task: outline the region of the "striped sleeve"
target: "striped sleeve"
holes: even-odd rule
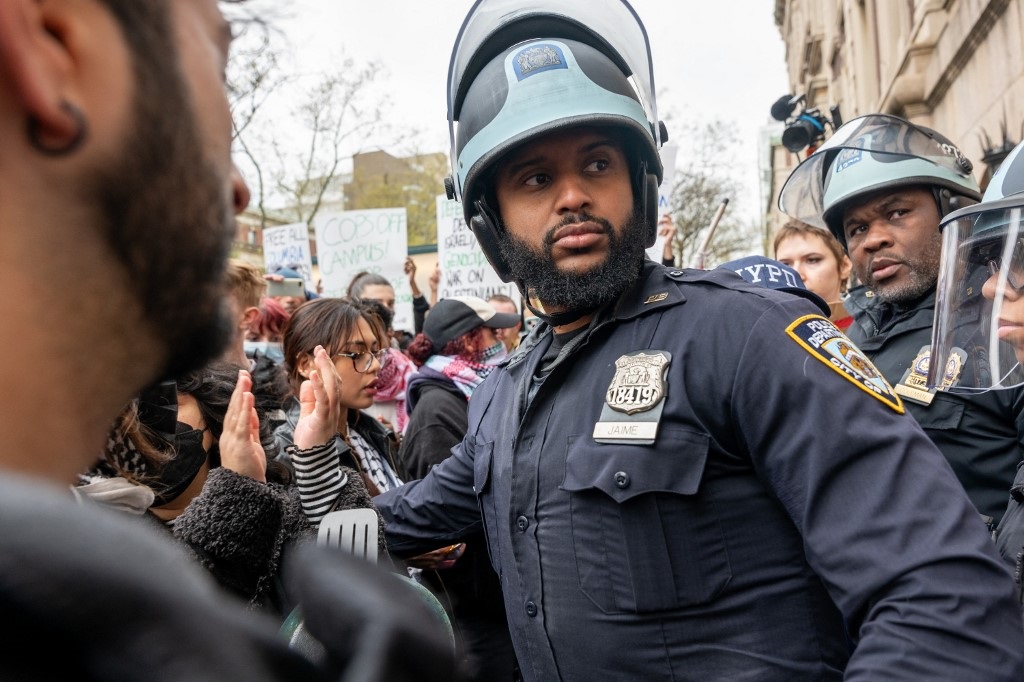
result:
[[[348,480],[347,475],[341,470],[339,447],[347,447],[338,435],[327,443],[304,450],[292,446],[288,448],[296,476],[296,482],[300,497],[302,509],[311,523],[317,526],[330,511]]]

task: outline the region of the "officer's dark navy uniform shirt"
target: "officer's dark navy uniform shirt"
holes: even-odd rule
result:
[[[849,679],[1023,680],[1022,616],[1014,604],[1012,580],[979,517],[944,459],[892,394],[883,398],[786,332],[829,326],[812,302],[749,284],[730,271],[676,271],[648,262],[637,285],[563,348],[553,369],[535,390],[525,391],[553,337],[545,326],[477,389],[470,403],[468,436],[449,458],[422,479],[374,498],[385,518],[389,549],[409,555],[445,544],[484,525],[492,562],[501,578],[516,653],[527,680],[820,680]],[[619,358],[634,351],[671,353],[655,443],[607,444],[593,438]],[[873,373],[869,362],[859,376]]]
[[[1024,387],[973,394],[956,394],[940,391],[935,393],[930,405],[905,400],[908,410],[947,459],[980,514],[997,524],[1007,508],[1010,488],[1018,465],[1024,458]],[[934,290],[913,305],[900,309],[882,301],[865,286],[851,290],[847,305],[855,320],[846,333],[894,387],[901,382],[923,348],[930,345],[934,317],[935,295]],[[971,372],[969,364],[963,371]]]

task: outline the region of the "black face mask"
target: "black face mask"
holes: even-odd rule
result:
[[[156,494],[153,506],[162,506],[170,502],[182,494],[195,478],[202,466],[208,459],[208,454],[203,445],[204,430],[192,429],[186,424],[178,421],[174,440],[175,456],[164,464],[155,479],[149,484]]]

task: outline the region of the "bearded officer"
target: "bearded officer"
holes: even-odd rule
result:
[[[492,265],[506,281],[515,281],[542,322],[517,354],[479,386],[470,403],[468,437],[423,479],[375,498],[386,520],[389,549],[411,555],[483,528],[501,582],[519,664],[527,680],[660,679],[959,679],[1020,680],[1024,674],[1020,614],[1013,602],[1013,583],[975,511],[948,466],[883,378],[859,371],[836,348],[846,337],[807,299],[747,283],[734,272],[672,270],[644,258],[655,237],[662,129],[657,120],[646,33],[629,4],[615,0],[549,3],[550,9],[519,9],[521,2],[480,0],[462,25],[449,71],[449,118],[453,144],[451,189]]]

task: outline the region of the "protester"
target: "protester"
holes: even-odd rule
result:
[[[456,39],[449,80],[453,176],[448,180],[487,258],[504,279],[515,280],[542,324],[518,352],[475,389],[469,404],[467,437],[423,478],[377,496],[391,551],[406,554],[483,529],[501,583],[517,655],[525,680],[657,679],[1021,679],[1024,674],[1021,613],[1014,604],[1012,580],[971,503],[944,460],[886,383],[815,305],[792,294],[755,286],[724,270],[675,270],[646,260],[645,251],[655,242],[662,128],[656,118],[646,33],[628,4],[611,0],[550,3],[515,9],[500,0],[476,3]]]
[[[805,286],[828,302],[830,308],[829,319],[844,332],[854,320],[842,302],[848,287],[852,265],[841,244],[830,232],[806,223],[791,220],[784,224],[775,235],[773,249],[777,260],[797,271]]]
[[[0,158],[0,223],[1,283],[22,293],[2,303],[4,363],[1,373],[5,396],[0,423],[5,448],[0,460],[0,613],[8,625],[0,676],[6,679],[195,679],[250,680],[321,675],[277,638],[276,624],[226,596],[203,570],[183,556],[178,545],[129,515],[74,501],[67,488],[95,459],[118,412],[143,386],[210,361],[224,350],[231,327],[225,304],[224,271],[235,211],[240,211],[249,196],[230,160],[231,122],[222,77],[229,32],[214,0],[40,4],[23,0],[7,0],[0,5],[0,119],[5,148]]]
[[[419,368],[410,379],[408,404],[411,417],[408,440],[403,443],[399,451],[399,461],[412,478],[422,478],[433,466],[448,458],[451,448],[465,436],[465,415],[468,402],[474,391],[507,355],[504,345],[497,339],[496,331],[507,327],[519,317],[499,311],[478,297],[451,297],[440,300],[428,316],[424,330],[411,344],[408,353]]]
[[[508,327],[495,329],[495,335],[504,345],[507,351],[511,352],[518,348],[522,334],[522,318],[518,307],[512,298],[504,294],[492,294],[486,301],[498,312],[515,315],[516,319],[515,324]]]
[[[280,459],[294,470],[304,509],[309,519],[316,525],[331,511],[350,480],[360,478],[372,495],[402,484],[395,462],[398,444],[393,432],[362,411],[372,404],[382,360],[386,357],[386,333],[381,319],[354,301],[344,298],[322,298],[301,306],[292,314],[284,333],[284,364],[293,392],[287,408],[287,420],[275,432],[281,450]],[[325,405],[317,418],[304,422],[303,417],[313,412],[315,405]],[[332,375],[331,366],[338,378],[337,382],[325,383],[324,375]]]
[[[1008,155],[994,175],[980,203],[957,211],[945,217],[940,227],[943,233],[943,260],[939,271],[937,304],[931,356],[945,361],[933,363],[928,380],[929,387],[947,391],[973,393],[992,391],[995,396],[1011,400],[1019,422],[1024,419],[1024,406],[1019,400],[1019,389],[1024,383],[1024,238],[1024,146],[1022,142]],[[1024,466],[1019,466],[1011,488],[1007,508],[996,530],[996,545],[1003,557],[1013,566],[1020,601],[1024,606]],[[954,374],[960,377],[955,384],[947,385]]]
[[[222,357],[244,369],[253,369],[253,364],[245,351],[245,341],[260,314],[259,304],[266,289],[266,282],[260,269],[254,265],[238,259],[230,259],[227,266],[228,304],[231,308],[231,313],[234,324],[234,330],[232,338]]]
[[[353,276],[347,290],[347,295],[351,298],[378,300],[394,314],[396,297],[394,288],[390,281],[382,275],[366,271],[362,271]],[[426,313],[430,310],[430,304],[421,293],[415,280],[416,268],[415,263],[411,257],[407,257],[403,268],[409,278],[410,290],[412,294],[415,333],[421,332]],[[436,294],[436,289],[432,279],[431,286]]]
[[[400,441],[408,421],[408,413],[406,408],[407,386],[408,379],[416,371],[416,366],[403,349],[389,345],[378,376],[372,403],[364,412],[373,416],[388,428],[393,430]],[[360,299],[361,303],[369,307],[381,320],[389,336],[393,336],[394,331],[392,327],[393,312],[375,299]]]
[[[270,358],[278,362],[283,360],[282,340],[284,328],[290,316],[289,312],[275,299],[271,297],[263,297],[259,304],[258,314],[250,326],[244,346],[247,357],[254,358],[259,354]]]
[[[325,298],[302,305],[291,317],[284,335],[285,369],[294,393],[288,404],[285,422],[274,431],[281,451],[277,458],[293,471],[306,517],[316,526],[345,499],[355,480],[360,479],[372,497],[403,484],[402,471],[397,463],[398,440],[394,431],[363,411],[372,405],[382,361],[387,357],[386,334],[383,321],[366,302],[346,298]],[[417,570],[452,562],[462,554],[463,546],[437,548],[437,544],[422,555],[407,560],[404,566],[392,561],[392,567],[415,577]],[[382,526],[378,536],[380,556],[388,556]]]
[[[860,285],[851,290],[844,303],[855,319],[847,331],[850,339],[867,356],[898,393],[913,416],[945,456],[983,519],[994,529],[1006,508],[1006,492],[1024,455],[1024,426],[1018,405],[1024,404],[1024,390],[973,395],[931,390],[926,387],[942,242],[939,220],[957,205],[973,204],[980,197],[970,161],[942,134],[893,116],[874,114],[851,120],[791,174],[780,196],[780,207],[792,217],[826,226],[847,250]],[[951,388],[964,378],[954,371],[947,382]],[[819,215],[803,217],[816,210]]]
[[[99,680],[338,680],[355,659],[348,644],[368,628],[377,634],[381,679],[413,679],[411,672],[384,657],[396,651],[417,650],[415,678],[450,679],[454,661],[413,604],[400,622],[359,606],[369,593],[382,594],[383,578],[350,569],[354,560],[308,546],[284,574],[311,611],[310,629],[324,638],[327,657],[320,667],[286,644],[275,620],[229,595],[163,531],[134,516],[75,499],[68,489],[103,449],[108,429],[125,405],[145,387],[204,365],[224,352],[232,330],[224,274],[235,214],[247,204],[249,194],[231,162],[232,125],[223,76],[232,32],[214,0],[111,0],[41,3],[30,0],[0,1],[0,188],[0,284],[13,293],[0,302],[3,404],[0,413],[0,614],[6,624],[0,678]],[[407,600],[391,596],[395,610],[405,609]],[[334,588],[340,581],[360,599]]]
[[[303,513],[296,490],[285,467],[266,458],[276,454],[275,440],[251,393],[252,379],[231,362],[216,362],[144,392],[129,407],[110,434],[104,458],[81,477],[76,493],[122,508],[133,498],[147,501],[127,510],[147,514],[167,524],[173,535],[191,549],[194,557],[227,589],[283,620],[295,606],[285,593],[280,576],[282,558],[289,546],[303,539],[313,542],[316,533]],[[364,488],[344,507],[366,507],[371,503]]]

